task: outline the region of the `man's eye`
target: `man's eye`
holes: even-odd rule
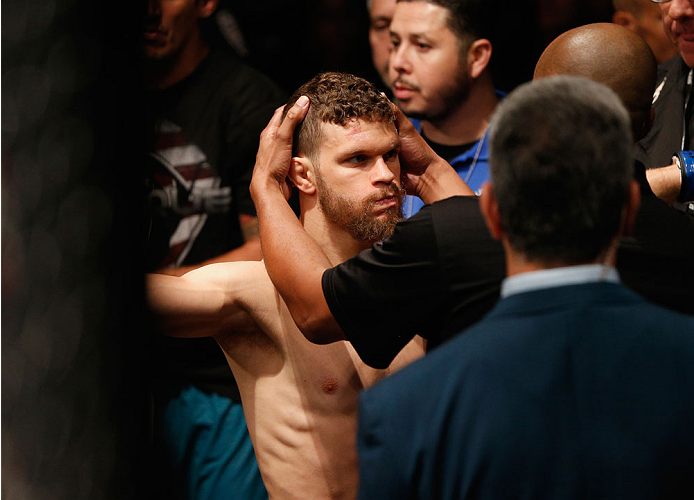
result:
[[[417,43],[417,46],[420,51],[425,51],[430,49],[431,47],[430,45],[423,43]]]
[[[364,155],[358,155],[353,157],[348,160],[351,163],[356,164],[363,163],[368,158]]]
[[[387,161],[391,160],[395,158],[397,154],[396,150],[392,150],[383,155],[384,160]]]
[[[391,38],[391,43],[394,47],[398,47],[400,43],[400,41],[396,39]]]

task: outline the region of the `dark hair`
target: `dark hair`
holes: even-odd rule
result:
[[[502,225],[511,247],[528,259],[546,264],[577,264],[595,261],[607,248],[618,231],[632,171],[631,158],[631,134],[628,114],[617,95],[607,87],[582,77],[556,76],[542,79],[520,86],[499,105],[492,120],[490,142],[490,171],[494,194],[498,204]]]
[[[477,39],[484,38],[491,39],[492,35],[492,28],[491,21],[494,17],[491,13],[492,10],[489,5],[492,0],[397,0],[398,2],[415,1],[425,1],[443,7],[449,11],[447,22],[447,26],[451,31],[459,40],[464,48]]]
[[[386,122],[395,120],[392,104],[377,87],[364,79],[350,74],[334,72],[326,72],[318,75],[297,89],[289,99],[284,111],[285,114],[301,95],[307,96],[310,101],[309,112],[295,131],[294,140],[294,155],[302,154],[308,156],[313,162],[317,163],[316,155],[321,138],[321,123],[331,123],[343,126],[355,119]]]

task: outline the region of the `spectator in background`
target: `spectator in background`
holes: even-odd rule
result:
[[[677,48],[678,55],[670,60],[660,65],[656,89],[653,97],[654,119],[650,133],[638,143],[637,158],[643,162],[647,168],[657,168],[672,164],[673,155],[681,151],[691,151],[694,147],[694,104],[691,98],[694,60],[694,6],[690,0],[670,0],[658,2],[662,15],[665,32]],[[686,169],[682,165],[680,190],[676,197],[678,202],[687,202],[694,199],[694,172]],[[694,215],[694,203],[685,204],[677,206]]]
[[[516,89],[501,103],[492,123],[491,184],[486,183],[479,203],[491,234],[503,243],[508,277],[503,281],[500,301],[483,320],[431,354],[361,394],[358,427],[359,500],[391,498],[446,499],[553,498],[572,499],[645,499],[693,496],[694,434],[690,424],[694,417],[691,389],[694,379],[694,319],[653,305],[620,284],[614,261],[620,236],[631,232],[639,203],[639,189],[632,177],[630,118],[618,98],[609,88],[579,76],[544,78]]]
[[[661,11],[659,6],[651,0],[612,0],[615,11],[612,18],[613,22],[634,32],[643,38],[652,50],[658,63],[669,60],[677,54],[677,49],[667,36],[663,27]]]
[[[649,132],[651,117],[651,98],[655,86],[657,66],[652,52],[642,38],[626,29],[611,23],[593,23],[569,30],[550,43],[537,62],[534,79],[555,75],[574,75],[586,77],[609,86],[619,96],[630,115],[633,137],[636,142]],[[694,273],[694,263],[689,257],[694,247],[694,219],[668,206],[653,193],[646,176],[655,169],[647,170],[637,159],[634,163],[634,177],[640,185],[641,203],[632,236],[623,238],[618,252],[617,265],[623,282],[650,300],[666,307],[694,315],[694,303],[688,293]],[[679,190],[679,177],[675,177],[674,184]],[[601,51],[594,51],[594,47],[601,47]]]
[[[284,96],[272,82],[235,57],[228,47],[210,45],[210,19],[217,6],[217,0],[148,0],[141,41],[145,67],[147,113],[149,117],[151,142],[143,172],[146,183],[147,217],[144,226],[146,271],[179,274],[209,262],[260,259],[256,214],[248,190],[259,134]],[[228,498],[251,499],[268,498],[257,467],[241,406],[238,390],[223,355],[212,339],[172,339],[156,335],[153,387],[153,437],[159,475],[154,480],[163,497],[200,500]]]
[[[490,3],[482,0],[401,0],[397,3],[390,29],[393,48],[389,63],[389,76],[394,96],[403,112],[413,119],[416,128],[435,151],[452,165],[471,189],[477,193],[488,176],[488,123],[500,97],[495,91],[488,67],[492,53],[492,44],[488,38]],[[406,218],[417,212],[424,203],[420,200],[409,196],[404,210]]]
[[[390,33],[389,29],[396,6],[396,0],[367,0],[367,8],[369,16],[369,40],[371,48],[372,59],[374,67],[378,72],[383,82],[388,86],[390,85],[388,74],[388,61],[391,48]]]

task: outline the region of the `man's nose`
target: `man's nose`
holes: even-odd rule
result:
[[[379,158],[376,162],[375,166],[375,170],[374,174],[373,179],[374,184],[382,183],[389,184],[395,179],[395,173],[388,164],[383,158]]]
[[[400,43],[397,47],[393,46],[390,56],[389,61],[390,67],[398,73],[410,73],[412,69],[411,65],[404,46],[406,44]]]
[[[150,18],[151,17],[159,16],[161,13],[160,0],[147,0],[148,5],[147,10],[147,14]]]
[[[694,18],[694,7],[692,4],[692,0],[671,0],[668,11],[668,17],[674,20],[680,20],[686,18]]]

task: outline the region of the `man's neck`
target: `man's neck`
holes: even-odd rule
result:
[[[347,231],[332,224],[325,220],[317,207],[311,211],[304,212],[301,217],[301,221],[306,231],[318,244],[322,249],[330,261],[333,266],[337,265],[353,257],[363,250],[371,247],[373,243],[353,238]]]
[[[153,90],[162,90],[170,87],[181,81],[193,73],[198,66],[208,55],[211,49],[198,35],[189,41],[178,54],[167,60],[157,61],[150,61],[147,76],[147,87]]]
[[[423,134],[432,141],[442,145],[457,145],[474,142],[483,136],[488,126],[492,114],[498,103],[498,99],[490,79],[484,79],[472,83],[468,98],[444,118],[430,121],[423,119],[421,129]]]
[[[615,267],[616,263],[616,254],[618,243],[618,239],[614,238],[610,244],[595,260],[576,264],[568,264],[560,261],[548,262],[529,259],[524,255],[512,249],[509,244],[507,239],[503,238],[502,242],[505,252],[506,260],[507,276],[509,277],[529,272],[553,269],[575,265],[601,264],[610,267]]]

